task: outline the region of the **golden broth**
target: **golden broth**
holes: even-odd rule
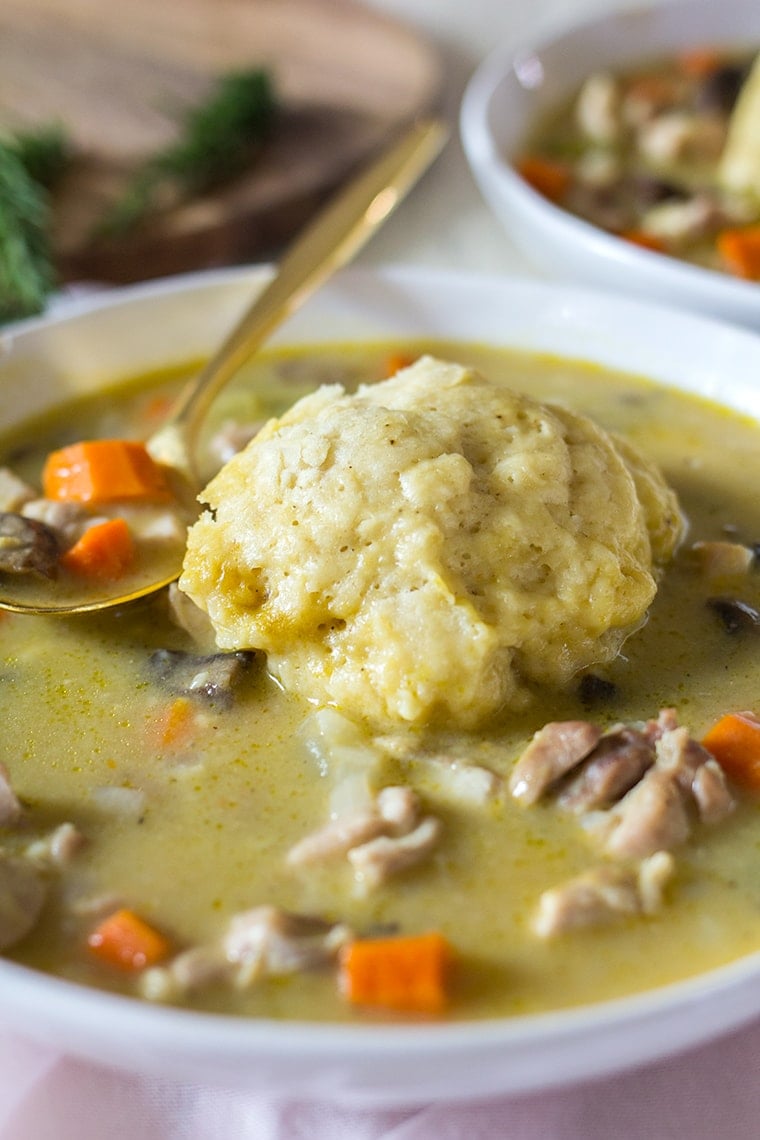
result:
[[[390,926],[403,932],[439,929],[450,939],[460,959],[450,1013],[453,1018],[502,1016],[579,1005],[651,987],[702,971],[760,947],[760,912],[756,887],[760,824],[757,803],[746,797],[726,823],[698,829],[676,854],[677,874],[660,913],[543,943],[528,925],[540,893],[600,861],[576,821],[549,804],[526,809],[506,795],[482,809],[454,803],[425,767],[386,754],[380,762],[382,782],[410,782],[445,828],[431,859],[365,896],[357,892],[347,866],[295,870],[284,861],[291,846],[327,819],[330,783],[308,746],[301,726],[312,712],[276,686],[261,667],[249,671],[231,709],[206,707],[198,733],[186,744],[161,744],[159,727],[169,699],[149,676],[146,657],[157,647],[193,649],[188,637],[169,622],[164,597],[101,616],[55,619],[9,615],[0,618],[0,714],[4,728],[0,753],[36,830],[71,819],[88,840],[64,873],[37,930],[11,953],[16,960],[92,985],[135,993],[134,981],[93,961],[85,946],[92,924],[82,900],[115,897],[169,934],[178,947],[216,939],[234,913],[265,903],[346,922],[360,932]],[[565,401],[630,439],[662,468],[690,521],[687,541],[724,538],[725,528],[750,545],[760,537],[760,426],[703,400],[581,363],[438,341],[275,351],[262,355],[218,401],[213,422],[256,420],[279,411],[317,383],[337,379],[349,386],[383,376],[391,355],[415,356],[423,351],[478,367],[495,379],[542,398]],[[729,636],[704,603],[709,590],[686,557],[678,557],[663,584],[648,621],[604,675],[617,686],[615,698],[589,709],[575,691],[550,696],[516,719],[493,724],[481,738],[430,735],[455,755],[486,755],[488,765],[505,776],[533,732],[547,721],[582,716],[603,724],[644,719],[671,704],[697,737],[724,711],[757,707],[760,673],[757,636]],[[29,478],[49,446],[94,432],[128,434],[148,424],[157,380],[146,397],[143,383],[72,407],[4,443],[4,459]],[[194,1006],[245,1015],[337,1020],[368,1016],[346,1006],[329,971],[264,981],[243,992],[214,985],[191,999]],[[139,810],[120,812],[107,797],[112,788],[139,792]],[[742,583],[742,600],[760,605],[760,573]]]

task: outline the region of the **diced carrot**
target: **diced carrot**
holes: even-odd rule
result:
[[[567,163],[537,155],[526,155],[518,159],[515,165],[517,171],[524,180],[543,196],[555,203],[561,201],[569,187],[572,180],[572,173]]]
[[[88,937],[87,944],[92,954],[107,964],[129,972],[136,972],[161,961],[169,955],[171,948],[169,940],[128,908],[122,908],[105,918]]]
[[[195,721],[195,710],[190,700],[186,697],[177,697],[174,701],[161,711],[151,727],[157,746],[176,748],[185,746],[193,736]]]
[[[673,101],[676,85],[672,77],[655,73],[647,73],[632,78],[626,86],[625,94],[627,100],[639,101],[650,105],[655,108],[661,107]]]
[[[704,79],[718,70],[723,64],[725,57],[719,50],[710,46],[703,46],[684,51],[677,56],[677,65],[682,74],[695,79]]]
[[[351,1003],[409,1012],[436,1013],[444,1009],[448,999],[448,981],[452,959],[451,945],[440,933],[432,932],[426,934],[354,941],[345,947],[340,958],[340,982],[343,993]]]
[[[171,497],[163,470],[152,458],[143,443],[131,440],[109,439],[79,442],[50,453],[45,463],[42,476],[43,492],[46,498],[61,501],[72,501],[94,505],[116,501],[165,500]]]
[[[748,791],[760,792],[760,719],[752,712],[743,711],[724,715],[710,728],[702,740],[702,744],[715,758],[730,779]]]
[[[665,243],[657,237],[640,230],[629,230],[621,232],[618,236],[625,240],[645,249],[655,252],[664,253],[666,249]]]
[[[399,352],[392,353],[385,359],[383,371],[385,377],[389,378],[395,375],[399,371],[412,365],[416,359],[414,355]]]
[[[716,241],[717,249],[727,269],[739,277],[754,281],[760,281],[760,223],[748,226],[723,230],[717,236]]]
[[[89,527],[74,545],[62,555],[60,560],[62,568],[78,576],[101,580],[115,580],[125,575],[134,563],[135,549],[131,533],[125,519],[116,517]]]

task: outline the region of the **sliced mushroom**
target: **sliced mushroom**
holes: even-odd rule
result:
[[[720,619],[726,632],[730,634],[735,634],[743,632],[760,632],[760,612],[753,606],[737,598],[726,596],[714,596],[707,599],[707,605]]]
[[[243,650],[232,653],[219,653],[208,655],[197,655],[177,650],[159,649],[149,656],[149,666],[153,678],[175,695],[198,696],[225,705],[231,704],[234,688],[244,671],[248,669],[256,656],[254,651]]]
[[[60,551],[58,538],[55,532],[45,524],[22,516],[13,512],[0,512],[0,573],[19,574],[29,574],[50,579],[56,577]]]
[[[749,63],[729,63],[721,66],[710,72],[700,83],[696,97],[697,109],[728,116],[734,108],[740,91],[749,73]]]

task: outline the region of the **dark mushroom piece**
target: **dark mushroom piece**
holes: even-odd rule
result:
[[[682,187],[664,179],[649,175],[633,175],[629,182],[632,197],[638,210],[642,212],[656,205],[666,201],[685,200],[687,196]]]
[[[227,706],[231,703],[234,688],[241,675],[251,664],[257,655],[255,651],[244,650],[231,653],[219,653],[207,655],[199,655],[176,650],[160,649],[150,655],[149,664],[152,678],[175,695],[196,696]]]
[[[45,524],[34,519],[29,519],[13,512],[0,512],[0,572],[12,574],[29,574],[50,579],[57,575],[60,552],[59,540],[54,530]]]
[[[618,694],[618,688],[615,683],[594,673],[588,673],[583,675],[579,683],[578,692],[581,702],[586,706],[614,701]]]
[[[718,615],[726,632],[730,634],[735,634],[747,631],[752,632],[760,632],[760,611],[751,605],[736,598],[728,596],[714,596],[707,599],[706,605]]]
[[[730,63],[719,67],[706,76],[699,86],[695,98],[696,109],[700,111],[712,111],[727,116],[732,112],[740,91],[749,73],[750,63]]]

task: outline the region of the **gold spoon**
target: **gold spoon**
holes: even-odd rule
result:
[[[172,469],[180,486],[192,489],[191,499],[200,488],[192,458],[199,429],[213,399],[275,328],[300,307],[321,284],[353,258],[396,207],[440,152],[448,135],[447,128],[436,119],[416,123],[334,197],[297,238],[282,258],[275,274],[201,372],[180,396],[169,419],[146,443],[153,458]],[[184,549],[179,549],[169,565],[140,579],[131,576],[128,588],[97,594],[89,584],[78,593],[55,594],[61,587],[54,582],[31,583],[26,576],[3,575],[1,581],[0,609],[23,613],[65,616],[92,612],[118,606],[161,590],[179,576]]]

